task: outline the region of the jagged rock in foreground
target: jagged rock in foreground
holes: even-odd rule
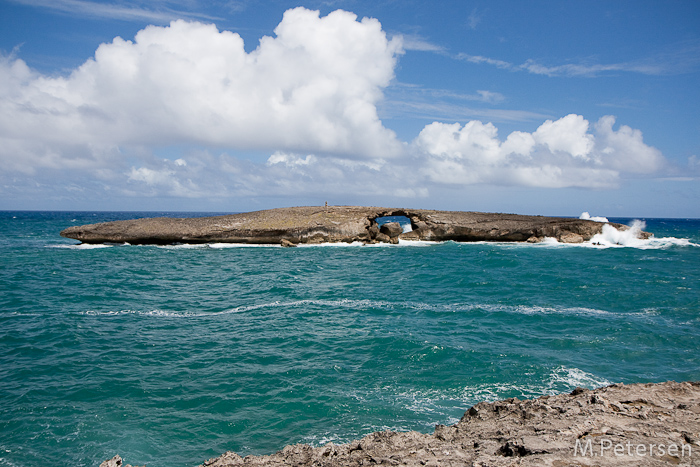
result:
[[[492,403],[482,402],[470,408],[455,426],[438,425],[432,435],[415,432],[377,432],[345,445],[328,444],[317,448],[306,445],[288,446],[273,455],[241,457],[231,451],[205,462],[198,467],[279,466],[317,467],[402,466],[469,466],[473,467],[548,466],[553,467],[576,466],[700,466],[700,382],[667,382],[655,384],[614,385],[594,390],[578,388],[571,393],[528,400],[509,399]]]
[[[132,466],[129,464],[123,464],[123,460],[122,459],[119,455],[115,455],[113,458],[106,460],[105,461],[101,463],[99,467],[139,467],[137,466]]]
[[[305,445],[288,446],[273,455],[241,457],[231,451],[205,462],[200,467],[269,466],[347,467],[376,465],[427,466],[637,466],[700,465],[700,383],[683,383],[668,382],[657,384],[614,385],[596,390],[576,389],[570,394],[543,397],[533,400],[510,399],[492,403],[481,402],[470,409],[455,426],[437,426],[433,435],[411,432],[377,432],[345,445],[328,445],[315,448]]]
[[[239,214],[199,218],[154,218],[118,221],[70,227],[61,232],[62,236],[88,243],[171,244],[176,243],[220,243],[279,244],[283,242],[288,246],[304,243],[355,242],[373,243],[378,242],[397,243],[399,238],[404,240],[461,241],[523,241],[536,242],[550,236],[562,242],[577,243],[590,240],[594,235],[601,232],[604,224],[582,219],[490,213],[340,206],[282,208]],[[403,233],[394,228],[380,229],[376,219],[385,216],[405,216],[411,220],[412,232]],[[628,227],[617,224],[611,224],[620,230]]]

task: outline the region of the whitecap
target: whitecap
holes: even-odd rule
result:
[[[169,245],[156,245],[157,248],[164,249],[172,250],[189,249],[204,249],[209,248],[209,244],[171,244]]]
[[[47,245],[48,248],[59,248],[79,250],[87,250],[104,248],[108,248],[116,245],[111,244],[90,244],[83,243],[79,244],[69,244],[51,245]]]
[[[281,248],[281,245],[277,244],[256,244],[234,243],[212,243],[207,245],[208,247],[214,249],[221,249],[244,248]]]
[[[608,223],[609,221],[606,217],[598,216],[591,216],[588,212],[584,212],[578,217],[580,218],[578,219],[596,221],[594,222]]]
[[[310,248],[317,247],[360,247],[366,245],[362,242],[356,241],[351,243],[343,242],[328,242],[312,244],[305,243],[303,244],[298,244],[297,247],[307,248],[312,247]]]
[[[320,300],[308,299],[306,300],[300,300],[285,302],[277,301],[258,304],[239,306],[219,313],[219,314],[234,313],[238,313],[268,308],[283,307],[289,307],[291,308],[310,305],[331,308],[336,308],[340,307],[345,308],[384,308],[394,306],[400,306],[402,305],[384,301],[343,299],[333,300]]]
[[[577,368],[572,368],[564,366],[559,366],[550,373],[548,382],[547,391],[554,393],[560,392],[558,389],[562,384],[570,388],[581,387],[592,389],[604,386],[608,386],[612,383],[606,379],[584,371]]]
[[[158,309],[148,310],[140,310],[126,309],[124,310],[108,310],[104,311],[96,310],[88,310],[83,312],[79,312],[79,314],[89,316],[109,316],[134,315],[164,317],[189,317],[206,316],[208,313],[178,312]]]
[[[611,314],[608,311],[584,307],[548,307],[532,305],[514,305],[492,304],[459,304],[436,306],[434,305],[424,304],[419,307],[418,305],[411,305],[416,309],[430,309],[431,311],[462,312],[467,312],[479,310],[489,313],[509,313],[525,315],[558,314],[566,314],[583,316],[590,315],[598,315]]]
[[[461,394],[462,399],[474,402],[492,402],[509,397],[513,394],[519,394],[526,398],[538,397],[544,395],[554,395],[573,390],[577,386],[592,389],[611,385],[611,381],[574,367],[559,366],[552,369],[545,379],[537,382],[513,382],[493,383],[465,386]]]
[[[585,245],[603,248],[618,247],[629,247],[641,249],[657,249],[668,248],[674,246],[700,246],[699,244],[692,243],[689,239],[682,238],[668,237],[659,238],[651,237],[647,239],[640,238],[641,232],[645,227],[645,223],[640,220],[633,220],[627,230],[619,230],[609,224],[604,225],[601,233],[594,236]]]
[[[543,247],[578,247],[604,249],[611,248],[661,249],[673,247],[700,247],[700,244],[696,244],[685,238],[665,237],[657,238],[652,235],[649,239],[640,238],[642,232],[645,227],[645,223],[640,220],[633,220],[626,230],[619,230],[612,225],[608,224],[603,225],[602,232],[593,236],[589,241],[580,243],[561,243],[556,238],[546,237],[540,242],[535,244],[522,243],[519,245],[535,245]]]

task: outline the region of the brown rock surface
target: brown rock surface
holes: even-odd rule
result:
[[[546,237],[553,237],[563,242],[585,242],[601,231],[604,224],[582,219],[509,214],[343,206],[282,208],[238,214],[198,218],[153,218],[118,221],[70,227],[61,232],[62,236],[89,243],[169,244],[176,243],[218,243],[281,244],[283,239],[295,244],[305,243],[390,241],[392,237],[378,232],[376,218],[386,216],[407,216],[411,221],[413,231],[398,236],[407,240],[456,241],[460,242],[481,241],[532,241]],[[626,229],[626,225],[612,224],[619,229]]]
[[[273,455],[241,457],[231,451],[205,462],[200,467],[271,466],[366,466],[370,465],[433,466],[664,466],[672,465],[700,466],[700,383],[683,383],[667,382],[658,384],[614,385],[592,391],[578,388],[572,393],[527,400],[510,399],[492,403],[481,402],[468,410],[458,424],[451,426],[438,425],[433,434],[384,432],[377,432],[345,445],[329,445],[313,448],[307,445],[288,446]]]
[[[100,464],[100,467],[139,467],[137,466],[132,466],[129,464],[123,464],[123,460],[122,459],[119,455],[115,455],[113,458],[106,460]]]
[[[231,451],[205,462],[198,467],[279,466],[319,467],[400,466],[468,466],[475,467],[548,466],[553,467],[576,466],[700,466],[700,382],[666,382],[655,384],[614,385],[594,390],[578,388],[571,393],[542,397],[532,400],[509,399],[492,403],[482,402],[469,409],[458,423],[452,426],[437,425],[433,434],[413,432],[375,432],[349,444],[314,447],[306,445],[291,445],[272,455],[242,457]]]

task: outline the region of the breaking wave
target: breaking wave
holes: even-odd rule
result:
[[[601,233],[596,235],[590,240],[589,244],[597,247],[629,247],[643,249],[655,249],[666,248],[674,246],[700,246],[700,245],[693,243],[688,239],[671,237],[665,237],[659,238],[651,237],[647,239],[640,238],[642,232],[646,225],[643,221],[634,219],[627,230],[619,230],[609,224],[604,225]]]
[[[529,383],[502,383],[482,384],[465,387],[462,392],[462,398],[477,402],[484,401],[491,402],[510,397],[515,393],[527,398],[545,395],[553,395],[570,391],[577,387],[592,389],[612,384],[609,380],[584,371],[577,368],[571,368],[564,366],[558,366],[552,370],[548,376],[542,381]]]
[[[607,223],[610,221],[605,217],[599,216],[592,216],[587,212],[583,212],[579,217],[579,219],[586,220],[591,220],[596,222],[600,222]]]
[[[594,236],[587,242],[577,244],[573,243],[560,243],[555,238],[547,237],[541,242],[534,245],[545,246],[559,246],[604,248],[626,248],[649,249],[664,249],[672,247],[700,247],[700,244],[694,243],[687,238],[665,237],[656,238],[653,235],[649,238],[641,238],[641,235],[646,226],[645,222],[640,220],[633,220],[630,224],[628,229],[624,230],[618,230],[613,225],[607,224],[603,225],[602,232]]]
[[[88,244],[82,243],[84,244],[69,244],[51,245],[47,245],[48,248],[57,248],[77,250],[88,250],[105,248],[109,248],[115,246],[111,244]]]
[[[555,314],[580,316],[603,315],[615,314],[608,311],[583,307],[550,307],[526,305],[480,304],[436,304],[424,302],[401,301],[395,302],[382,300],[360,299],[340,299],[332,300],[308,299],[306,300],[280,301],[267,302],[238,306],[219,311],[181,311],[158,309],[141,310],[135,309],[109,310],[88,310],[78,313],[89,316],[106,316],[137,315],[159,317],[178,317],[182,318],[205,317],[242,313],[279,308],[293,308],[312,307],[332,309],[373,310],[381,309],[394,311],[407,310],[417,312],[440,313],[468,313],[473,312],[496,313],[509,313],[521,315],[542,315]]]

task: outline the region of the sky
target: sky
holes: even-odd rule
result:
[[[239,212],[298,205],[359,205],[574,216],[586,211],[597,217],[700,217],[700,4],[697,0],[564,2],[507,0],[486,1],[342,0],[311,1],[187,0],[0,0],[0,210],[91,210]]]

